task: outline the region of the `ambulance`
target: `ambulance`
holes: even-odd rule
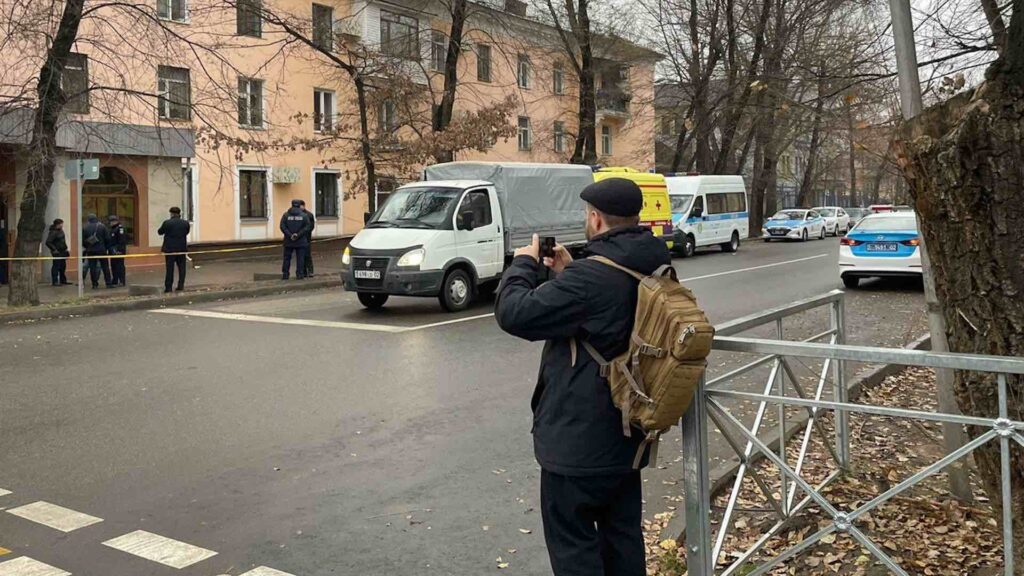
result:
[[[673,249],[673,230],[671,205],[665,177],[660,174],[642,172],[635,169],[623,167],[609,167],[595,170],[594,175],[595,182],[613,178],[622,178],[634,181],[641,188],[644,198],[644,205],[640,215],[640,225],[651,229],[654,235],[665,242],[669,248]]]

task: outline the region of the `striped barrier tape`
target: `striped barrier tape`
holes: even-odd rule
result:
[[[85,255],[62,257],[48,256],[26,257],[6,257],[0,258],[0,262],[23,261],[54,261],[58,260],[73,261],[81,259],[85,260],[116,259],[126,259],[165,256],[178,256],[182,255],[191,256],[206,254],[215,254],[232,253],[283,248],[281,244],[269,244],[260,246],[181,252],[166,253],[162,252],[115,255]],[[312,240],[311,244],[323,243],[340,239],[347,236],[334,237]]]

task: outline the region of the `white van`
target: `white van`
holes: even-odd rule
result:
[[[718,245],[726,252],[737,252],[742,239],[749,238],[748,197],[742,176],[717,175],[697,176],[667,176],[666,181],[672,207],[675,251],[685,257],[692,256],[698,247]]]

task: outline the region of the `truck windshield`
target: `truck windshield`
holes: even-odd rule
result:
[[[462,189],[447,187],[412,187],[400,189],[390,194],[385,203],[367,225],[367,228],[409,228],[442,229],[450,228],[453,206],[462,194]]]
[[[671,195],[670,198],[672,212],[676,214],[685,214],[689,212],[690,206],[694,195]]]

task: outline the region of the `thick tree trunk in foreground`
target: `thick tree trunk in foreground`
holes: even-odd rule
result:
[[[26,185],[21,202],[14,257],[38,257],[45,228],[45,215],[57,163],[58,152],[56,141],[59,121],[66,99],[60,83],[68,56],[75,41],[82,16],[84,0],[66,0],[61,20],[40,72],[37,87],[38,100],[33,120],[32,134],[28,149],[28,161]],[[35,261],[13,261],[10,270],[10,283],[8,304],[12,306],[37,305],[39,301],[35,270],[39,264]],[[79,238],[71,237],[68,242],[78,242]]]
[[[932,273],[946,323],[950,351],[1024,358],[1024,229],[1020,224],[1024,218],[1024,96],[1024,83],[996,66],[990,73],[993,77],[970,97],[961,97],[927,111],[904,128],[903,140],[897,148],[921,221],[932,264]],[[964,414],[988,417],[999,416],[996,378],[986,374],[958,373],[956,377],[957,400]],[[1024,574],[1024,448],[1010,441],[1012,502],[1016,574]],[[1000,443],[992,441],[975,451],[975,459],[987,492],[996,507],[1001,503]],[[1024,377],[1008,377],[1009,418],[1024,421]],[[974,438],[988,430],[969,427],[968,431]]]

